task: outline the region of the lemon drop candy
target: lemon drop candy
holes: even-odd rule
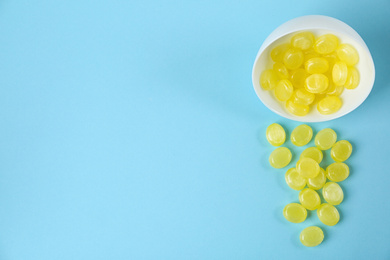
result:
[[[292,158],[292,154],[290,150],[288,148],[284,147],[278,147],[280,148],[276,148],[271,154],[269,158],[269,161],[272,167],[277,168],[282,168],[288,165],[290,162]]]
[[[334,52],[338,46],[339,42],[339,40],[335,35],[331,34],[326,34],[317,38],[314,43],[313,47],[316,52],[320,54],[328,54]]]
[[[296,168],[298,172],[302,177],[309,178],[313,178],[317,176],[319,174],[320,170],[319,164],[314,160],[310,158],[302,157],[296,164]]]
[[[327,77],[323,74],[313,74],[309,76],[308,76],[305,81],[305,88],[308,92],[313,93],[319,93],[323,92],[328,88],[329,84],[329,82],[328,77]]]
[[[316,53],[318,52],[315,52],[313,48],[310,48],[310,49],[303,51],[304,57],[304,62],[305,62],[310,59],[312,58],[319,57],[320,57],[320,54]]]
[[[311,141],[313,135],[313,131],[311,127],[307,125],[303,124],[298,126],[292,131],[291,136],[290,138],[292,143],[297,146],[303,146],[310,142],[310,139]]]
[[[297,103],[305,105],[309,105],[313,102],[315,98],[315,94],[311,93],[307,91],[303,88],[299,89],[294,90],[292,97],[292,100]]]
[[[337,112],[341,107],[342,106],[342,102],[340,98],[337,96],[327,96],[318,102],[317,106],[317,110],[318,110],[320,114],[327,115]]]
[[[261,74],[260,79],[260,83],[261,87],[265,90],[270,90],[275,88],[277,84],[279,79],[277,74],[274,70],[270,69],[266,70],[264,70]]]
[[[324,94],[336,96],[340,96],[343,92],[344,90],[344,86],[336,86],[336,85],[332,83],[334,82],[329,82],[329,86],[325,93]]]
[[[286,109],[292,114],[298,116],[304,116],[308,114],[310,109],[308,105],[304,105],[299,103],[294,102],[293,100],[289,99],[286,103]]]
[[[302,190],[306,185],[306,178],[305,178],[300,175],[299,174],[295,168],[291,168],[286,172],[285,177],[286,182],[289,187],[295,190]]]
[[[360,75],[357,69],[353,67],[349,67],[348,70],[348,75],[345,83],[344,86],[347,89],[354,89],[359,85],[360,81]]]
[[[280,79],[288,79],[289,77],[289,72],[285,65],[281,63],[277,62],[278,63],[274,63],[273,68],[273,69],[276,73]]]
[[[291,47],[289,43],[287,43],[279,45],[272,49],[270,54],[271,58],[274,62],[283,62],[283,58],[286,51]]]
[[[329,204],[334,205],[339,205],[343,200],[344,196],[342,188],[336,183],[334,182],[327,182],[323,187],[322,191],[323,197]]]
[[[290,203],[284,207],[283,212],[284,217],[289,221],[293,223],[299,223],[303,222],[306,219],[307,215],[307,210],[301,205],[297,203]]]
[[[331,148],[335,143],[337,139],[337,135],[335,131],[333,129],[329,128],[325,128],[318,132],[315,138],[315,145],[321,150],[327,150]]]
[[[275,88],[275,92],[274,93],[276,98],[280,101],[287,101],[292,95],[294,90],[292,84],[289,80],[285,79],[283,79],[279,81]]]
[[[349,168],[347,164],[340,162],[336,162],[331,164],[326,168],[326,174],[328,179],[334,182],[340,182],[346,179],[349,175]]]
[[[323,154],[321,150],[316,147],[311,147],[307,148],[301,153],[300,158],[304,158],[304,157],[313,159],[314,160],[319,164],[322,160],[323,158]]]
[[[328,72],[329,66],[328,61],[324,58],[320,57],[315,57],[306,61],[304,65],[307,72],[311,74],[320,73],[325,73],[327,70]]]
[[[310,32],[302,32],[295,34],[291,39],[291,43],[293,47],[303,50],[307,50],[307,49],[311,48],[314,42],[314,35]]]
[[[318,217],[322,223],[329,226],[333,226],[337,224],[339,222],[340,218],[340,216],[338,210],[332,205],[325,203],[323,205],[322,203],[318,209],[317,208],[317,213]]]
[[[299,192],[299,200],[302,206],[309,210],[313,210],[317,209],[320,205],[321,204],[321,200],[317,192],[314,190],[310,188],[307,188]]]
[[[342,162],[348,159],[350,156],[352,152],[352,146],[349,142],[345,140],[341,140],[341,141],[336,142],[333,146],[331,150],[331,156],[334,161],[338,162]]]
[[[340,44],[336,50],[337,55],[340,60],[345,62],[348,66],[352,66],[358,63],[359,59],[359,56],[357,51],[352,45],[348,44]]]
[[[320,168],[320,172],[319,173],[316,177],[312,178],[308,178],[307,181],[307,185],[308,187],[313,189],[314,190],[318,190],[322,188],[325,184],[327,179],[326,178],[326,174],[324,169],[322,168]]]
[[[301,66],[303,62],[304,56],[301,50],[294,48],[290,48],[284,53],[283,62],[286,67],[291,70],[293,70],[297,69]]]
[[[300,240],[303,245],[309,247],[314,247],[322,243],[322,242],[324,238],[324,234],[321,228],[315,226],[311,226],[306,228],[300,233]]]
[[[341,61],[339,61],[335,63],[332,70],[332,79],[335,85],[337,86],[344,85],[346,82],[348,74],[348,68],[345,62]]]
[[[302,68],[298,68],[298,69],[291,72],[291,74],[290,79],[295,89],[296,88],[303,88],[307,77],[308,76],[310,75]]]
[[[273,123],[267,127],[266,133],[266,137],[269,143],[274,146],[278,146],[282,145],[285,141],[286,137],[286,134],[284,128],[280,125],[276,123]]]

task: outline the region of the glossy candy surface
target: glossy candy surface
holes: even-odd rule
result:
[[[324,234],[321,228],[315,226],[311,226],[306,228],[300,233],[300,240],[302,244],[308,247],[313,247],[318,245],[321,244],[324,238]]]
[[[318,209],[317,208],[317,213],[318,217],[322,223],[329,226],[333,226],[337,224],[339,222],[340,216],[338,211],[337,208],[332,205],[325,203],[323,205],[322,203]]]
[[[341,140],[341,141],[336,142],[333,146],[331,150],[331,156],[334,161],[338,162],[342,162],[348,159],[350,156],[352,152],[352,146],[349,142],[345,140]]]
[[[287,183],[289,187],[295,190],[302,190],[306,185],[306,178],[302,177],[297,171],[296,168],[291,168],[286,172],[285,177],[286,183]]]
[[[338,162],[337,162],[330,164],[326,169],[326,174],[328,179],[335,182],[340,182],[346,179],[349,175],[349,166],[344,163]]]
[[[332,72],[332,79],[334,84],[338,86],[344,85],[346,82],[348,74],[348,68],[345,62],[341,61],[337,61],[333,67]]]
[[[319,174],[320,170],[319,164],[314,160],[310,158],[304,157],[303,156],[296,164],[296,168],[298,172],[302,177],[307,178],[313,178],[317,176]]]
[[[271,54],[270,52],[271,59],[275,62],[283,62],[283,58],[286,51],[291,47],[289,43],[287,43],[279,45],[272,49]]]
[[[295,115],[298,116],[304,116],[309,113],[309,107],[308,105],[304,105],[299,103],[297,103],[290,99],[286,103],[286,108],[290,113]]]
[[[310,32],[302,32],[295,34],[291,39],[291,45],[296,48],[303,50],[307,50],[307,49],[311,48],[314,42],[314,35]]]
[[[329,65],[328,61],[324,58],[320,57],[315,57],[306,61],[304,65],[307,72],[311,74],[320,73],[324,73],[329,70]]]
[[[318,163],[322,163],[321,162],[323,158],[323,152],[319,149],[316,147],[311,147],[307,148],[301,153],[300,158],[304,158],[305,157],[313,159]]]
[[[324,185],[322,190],[323,198],[330,204],[335,205],[339,205],[343,200],[344,196],[342,188],[337,183],[333,182],[329,182]]]
[[[335,143],[337,139],[337,135],[334,130],[333,130],[330,128],[326,128],[318,132],[315,138],[315,145],[321,150],[327,150],[331,148]]]
[[[297,146],[303,146],[310,142],[310,139],[311,141],[313,135],[313,131],[311,127],[307,125],[303,124],[298,126],[292,131],[291,136],[290,138],[292,143]]]
[[[294,89],[292,84],[289,80],[285,79],[281,79],[277,84],[275,88],[275,97],[280,101],[286,101],[292,96],[293,92]]]
[[[360,81],[360,75],[357,69],[353,67],[349,67],[348,70],[348,75],[345,83],[344,86],[347,89],[354,89],[359,85]]]
[[[358,63],[359,59],[359,56],[357,51],[352,45],[348,44],[340,44],[336,50],[337,55],[341,61],[344,61],[348,66],[352,66]]]
[[[269,161],[272,167],[277,168],[282,168],[288,165],[290,162],[292,158],[292,154],[290,150],[288,148],[284,147],[278,147],[280,148],[276,148],[271,154],[269,158]]]
[[[327,77],[323,74],[313,74],[309,76],[308,76],[305,81],[305,88],[308,92],[313,93],[319,93],[323,92],[328,89],[329,83],[328,77]]]
[[[336,112],[341,108],[342,104],[342,103],[341,99],[337,96],[326,96],[326,97],[319,101],[317,105],[317,109],[319,112],[320,113],[324,115],[328,115]]]
[[[297,203],[290,203],[284,207],[283,212],[284,217],[289,221],[295,223],[300,223],[304,221],[306,219],[307,215],[307,210],[301,205]]]
[[[285,53],[283,58],[283,62],[286,67],[291,70],[293,70],[297,69],[302,65],[304,56],[301,50],[294,48],[289,48]]]
[[[283,127],[275,122],[267,127],[266,133],[266,137],[269,143],[274,146],[278,146],[282,145],[285,141],[286,137],[286,133]]]
[[[287,68],[286,68],[284,64],[280,63],[276,63],[273,65],[273,69],[276,73],[280,79],[288,79],[289,77],[289,72]]]
[[[326,178],[326,173],[324,169],[322,168],[320,168],[320,172],[319,173],[316,177],[312,178],[308,178],[307,181],[307,186],[312,189],[314,190],[318,190],[322,188],[325,184],[327,179]]]
[[[317,38],[314,44],[314,49],[317,53],[322,54],[327,54],[331,53],[336,50],[337,46],[338,48],[339,41],[337,37],[335,35],[331,34],[326,34]]]
[[[310,75],[302,68],[299,68],[299,69],[292,71],[291,74],[290,78],[292,83],[295,89],[296,88],[303,88],[305,83],[306,77]]]
[[[316,191],[310,188],[307,188],[299,192],[299,200],[302,206],[309,210],[314,210],[318,208],[320,206],[321,202],[319,195]]]
[[[309,105],[313,102],[315,98],[315,94],[311,93],[307,91],[303,88],[298,89],[294,90],[291,100],[296,103],[304,105]]]
[[[275,88],[278,82],[278,77],[276,72],[270,69],[268,70],[263,71],[260,77],[260,83],[261,87],[265,90],[270,90]]]

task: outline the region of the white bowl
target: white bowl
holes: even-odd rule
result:
[[[356,31],[343,22],[331,17],[319,15],[310,15],[296,18],[289,21],[276,28],[264,41],[258,53],[253,66],[252,75],[252,80],[255,91],[262,102],[272,111],[286,118],[303,122],[319,122],[331,120],[340,117],[349,113],[358,107],[367,97],[371,91],[375,80],[375,70],[373,60],[370,52],[364,41]],[[331,33],[339,37],[341,43],[349,43],[355,47],[359,54],[359,62],[355,66],[358,70],[360,74],[360,82],[357,88],[352,90],[345,89],[341,96],[343,104],[340,110],[333,114],[329,115],[321,115],[314,106],[310,111],[307,115],[302,117],[293,115],[286,110],[285,106],[285,102],[279,102],[274,97],[272,91],[263,90],[259,83],[260,73],[264,70],[272,67],[273,62],[270,57],[270,51],[276,46],[282,43],[288,42],[293,34],[299,31],[311,31],[317,36],[328,33]]]

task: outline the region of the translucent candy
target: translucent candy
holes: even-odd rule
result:
[[[327,115],[337,112],[341,107],[342,106],[342,102],[340,98],[337,96],[326,96],[326,97],[319,101],[317,105],[317,110],[318,110],[320,114]]]
[[[320,206],[321,202],[320,198],[317,192],[314,190],[310,188],[307,188],[299,192],[299,200],[303,207],[304,207],[309,210],[314,210],[318,208]]]
[[[334,182],[328,182],[323,186],[322,193],[325,200],[326,201],[330,204],[335,205],[339,205],[343,200],[344,196],[342,188],[336,183]]]
[[[325,128],[318,132],[315,138],[315,145],[321,150],[327,150],[331,148],[335,143],[337,139],[337,135],[334,130],[333,130],[329,128]]]
[[[349,166],[344,163],[338,162],[337,162],[330,164],[326,169],[326,174],[328,179],[334,182],[340,182],[346,179],[349,175]]]
[[[334,65],[338,60],[337,54],[334,52],[331,53],[322,55],[321,57],[325,58],[328,62],[329,68],[332,69]]]
[[[275,88],[279,80],[276,72],[270,69],[268,70],[263,71],[260,77],[260,83],[261,87],[265,90],[270,90]]]
[[[290,138],[292,143],[297,146],[303,146],[310,142],[310,139],[311,141],[313,135],[313,131],[311,127],[307,125],[303,124],[298,126],[292,131],[291,136]]]
[[[309,107],[310,106],[297,103],[290,99],[286,103],[286,109],[292,114],[298,116],[304,116],[308,114],[309,112]]]
[[[290,203],[284,207],[283,212],[284,217],[289,221],[293,223],[299,223],[303,222],[306,219],[307,215],[307,210],[301,205],[297,203]]]
[[[292,83],[295,89],[296,88],[303,88],[306,80],[307,76],[310,76],[309,75],[304,69],[300,68],[296,70],[295,70],[291,73],[291,77],[290,78]]]
[[[304,105],[309,105],[313,102],[315,98],[315,94],[309,92],[302,88],[300,89],[298,89],[294,90],[291,100],[296,103]]]
[[[293,48],[289,48],[285,53],[283,58],[283,62],[286,67],[291,70],[293,70],[297,69],[302,65],[304,56],[301,50]]]
[[[287,44],[283,44],[276,46],[273,50],[272,48],[271,54],[270,54],[273,61],[276,62],[283,62],[283,58],[286,51],[291,47],[289,43],[285,43]]]
[[[318,190],[322,188],[326,182],[326,174],[324,169],[322,168],[320,168],[320,172],[319,173],[316,177],[312,178],[308,178],[307,181],[307,185],[308,187],[313,189],[314,190]]]
[[[284,147],[278,147],[280,148],[276,148],[271,154],[269,158],[269,161],[272,167],[277,168],[282,168],[288,165],[290,162],[292,158],[292,154],[290,150],[288,148]]]
[[[286,183],[287,183],[289,187],[295,190],[302,190],[306,185],[306,178],[301,177],[295,168],[291,168],[286,172],[285,177]]]
[[[301,153],[300,158],[304,158],[304,157],[313,159],[314,160],[318,163],[322,163],[321,162],[323,158],[323,154],[321,150],[316,147],[310,147],[308,148],[307,148]]]
[[[310,49],[303,51],[303,62],[305,62],[311,59],[311,58],[315,58],[320,57],[320,56],[321,55],[316,52],[311,48]]]
[[[341,140],[341,141],[336,142],[333,146],[331,150],[331,156],[334,161],[338,162],[342,162],[348,159],[350,156],[352,152],[352,146],[349,142],[345,140]]]
[[[305,81],[305,88],[308,92],[313,93],[319,93],[323,92],[328,88],[329,82],[328,78],[323,74],[313,74],[309,76],[308,76]]]
[[[291,40],[291,43],[293,47],[303,50],[306,50],[313,46],[314,40],[314,36],[312,33],[308,32],[301,32],[294,35]]]
[[[276,73],[280,79],[288,79],[289,77],[289,72],[285,65],[281,63],[276,63],[273,65],[273,69]]]
[[[304,157],[298,161],[296,165],[296,169],[301,176],[305,178],[313,178],[317,176],[319,174],[320,170],[319,164],[314,160],[310,158]]]
[[[320,54],[327,54],[331,53],[337,49],[339,42],[338,38],[334,35],[330,34],[326,34],[317,38],[313,46],[315,51]]]
[[[286,137],[286,134],[284,128],[280,125],[276,123],[273,123],[267,127],[266,133],[266,137],[269,143],[274,146],[278,146],[282,145],[285,141]]]
[[[324,238],[324,234],[321,228],[315,226],[311,226],[306,228],[301,232],[300,236],[300,240],[302,244],[308,247],[314,247],[322,243],[322,242]]]
[[[336,50],[337,55],[341,61],[344,61],[348,66],[352,66],[358,63],[359,59],[359,56],[357,51],[352,45],[348,44],[340,44]]]
[[[316,58],[312,58],[306,61],[304,65],[307,72],[311,74],[318,74],[325,73],[327,70],[328,72],[329,66],[328,61],[324,58],[318,57],[314,57]]]
[[[332,77],[333,81],[336,86],[340,86],[345,84],[347,79],[348,73],[348,68],[345,62],[341,61],[339,61],[335,63],[332,70]]]
[[[359,85],[360,81],[360,75],[357,69],[353,67],[349,67],[348,70],[348,75],[345,83],[344,86],[347,89],[354,89]]]
[[[275,88],[275,97],[280,101],[286,101],[292,96],[294,88],[293,88],[292,84],[289,80],[285,79],[281,79],[283,80],[280,80]]]
[[[328,83],[330,83],[328,89],[327,89],[325,94],[330,95],[339,96],[343,93],[344,89],[344,86],[337,86],[334,84],[330,82]]]
[[[318,217],[322,223],[329,226],[333,226],[337,224],[339,222],[340,216],[338,210],[332,205],[325,203],[323,205],[322,203],[318,209],[317,208],[317,213]]]

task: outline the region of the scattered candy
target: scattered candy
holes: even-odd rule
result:
[[[352,146],[349,142],[345,140],[341,140],[341,141],[336,142],[333,146],[331,150],[331,156],[334,161],[338,162],[342,162],[348,159],[350,156],[352,152]]]
[[[302,190],[306,185],[306,178],[302,177],[297,171],[296,168],[291,168],[286,172],[285,177],[286,182],[290,188],[294,189],[295,190]]]
[[[349,168],[347,164],[338,162],[334,162],[336,163],[333,163],[326,168],[326,174],[328,179],[335,182],[340,182],[346,179],[349,175]]]
[[[315,145],[321,150],[327,150],[331,148],[336,141],[337,139],[337,135],[334,130],[333,130],[329,128],[326,128],[318,132],[315,138]]]
[[[303,157],[297,162],[296,167],[297,171],[302,177],[307,178],[313,178],[317,176],[319,174],[320,170],[319,164],[313,159],[305,157]]]
[[[321,244],[324,238],[324,234],[322,230],[318,227],[314,226],[311,226],[306,228],[301,232],[300,236],[300,240],[302,244],[308,247],[313,247],[318,245]]]
[[[320,168],[320,172],[319,173],[316,177],[312,178],[308,178],[307,181],[307,186],[312,189],[314,190],[318,190],[322,188],[326,182],[326,174],[324,169],[322,168]]]
[[[269,143],[274,146],[278,146],[282,145],[285,141],[286,137],[286,134],[284,128],[280,125],[276,123],[274,123],[269,126],[268,127],[266,131],[266,137]]]
[[[321,204],[321,200],[318,193],[314,190],[310,188],[307,188],[299,192],[299,200],[303,207],[304,207],[309,210],[313,210],[317,209],[320,205]]]
[[[297,203],[291,203],[287,205],[286,205],[284,209],[283,210],[283,214],[286,219],[291,222],[296,223],[300,223],[304,221],[306,219],[307,215],[307,210],[301,205]]]
[[[307,125],[299,125],[293,130],[291,134],[291,138],[290,138],[292,143],[297,146],[303,146],[310,142],[310,139],[311,141],[313,135],[313,131],[311,127]]]
[[[323,158],[323,154],[321,150],[316,147],[310,147],[308,148],[307,148],[301,153],[300,158],[304,158],[304,157],[313,159],[314,160],[318,163],[322,163],[321,162]]]
[[[334,205],[339,205],[343,200],[344,196],[343,191],[339,185],[337,183],[333,182],[329,182],[325,184],[322,190],[323,197],[329,204]]]
[[[337,224],[339,222],[340,216],[338,210],[332,205],[325,203],[323,205],[322,203],[318,209],[317,208],[317,213],[318,217],[322,223],[329,226],[333,226]]]
[[[271,154],[269,158],[269,161],[272,167],[277,168],[282,168],[288,165],[290,162],[292,158],[292,154],[290,150],[288,148],[284,147],[278,147],[280,148],[276,148]]]

